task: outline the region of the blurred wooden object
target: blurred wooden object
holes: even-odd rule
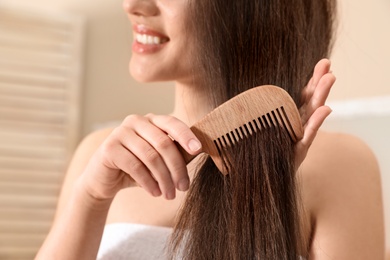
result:
[[[55,12],[39,12],[7,7],[0,3],[0,259],[33,259],[51,224],[60,187],[66,165],[79,137],[79,106],[82,65],[83,21],[77,17]]]

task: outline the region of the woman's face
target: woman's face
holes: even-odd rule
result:
[[[175,80],[178,81],[185,81],[191,77],[191,59],[190,55],[191,43],[186,27],[185,19],[188,0],[124,0],[123,6],[132,24],[133,34],[132,56],[130,62],[130,72],[135,79],[142,82]]]

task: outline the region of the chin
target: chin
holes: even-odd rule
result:
[[[130,74],[134,80],[140,83],[152,83],[157,81],[157,80],[149,78],[149,77],[142,76],[135,74],[134,74],[130,72]]]
[[[134,80],[135,79],[137,82],[144,83],[164,82],[171,81],[175,81],[178,79],[174,77],[171,76],[173,75],[162,71],[154,71],[150,69],[148,70],[140,69],[140,67],[135,68],[131,66],[130,66],[129,70],[130,74]]]
[[[159,81],[159,79],[149,71],[143,69],[139,66],[135,66],[130,63],[129,70],[130,75],[137,81],[143,83],[149,83]]]

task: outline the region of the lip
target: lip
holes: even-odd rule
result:
[[[166,35],[164,35],[161,33],[157,32],[157,31],[150,28],[142,24],[136,24],[133,26],[133,30],[137,33],[142,34],[146,34],[152,36],[157,36],[157,37],[169,39]]]
[[[163,40],[163,42],[158,44],[145,44],[138,42],[135,38],[132,47],[133,52],[141,54],[150,54],[155,53],[159,51],[169,42],[169,38],[167,36],[160,33],[144,25],[140,24],[137,24],[133,26],[133,31],[137,34],[141,34],[156,37],[158,37]]]

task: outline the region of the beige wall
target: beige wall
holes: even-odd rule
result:
[[[386,0],[374,0],[370,1],[360,0],[344,0],[339,2],[339,12],[340,16],[338,38],[333,57],[333,69],[338,79],[331,97],[334,99],[345,99],[359,97],[386,95],[390,95],[390,1]]]
[[[138,113],[142,114],[147,112],[166,113],[172,109],[173,90],[170,83],[147,85],[139,84],[133,81],[128,74],[127,64],[130,56],[131,40],[131,32],[129,24],[121,7],[121,1],[93,0],[34,0],[33,2],[24,0],[2,0],[2,2],[8,2],[14,5],[20,4],[33,8],[60,9],[86,17],[87,32],[85,54],[85,70],[82,109],[82,135],[88,133],[95,125],[114,120],[120,119],[131,113]],[[366,96],[390,95],[390,0],[375,0],[371,1],[359,0],[342,0],[340,4],[340,23],[337,42],[333,59],[333,69],[338,79],[330,99],[343,99]]]
[[[132,113],[144,114],[149,112],[162,113],[169,113],[173,107],[173,90],[171,83],[155,84],[140,84],[131,79],[128,72],[128,62],[131,52],[131,27],[122,9],[122,1],[92,0],[36,0],[32,1],[20,0],[1,0],[0,4],[5,3],[15,6],[20,6],[25,9],[31,8],[51,10],[58,9],[85,17],[86,21],[85,71],[84,78],[84,88],[82,92],[82,110],[81,137],[89,132],[96,126],[108,121],[119,120]]]

